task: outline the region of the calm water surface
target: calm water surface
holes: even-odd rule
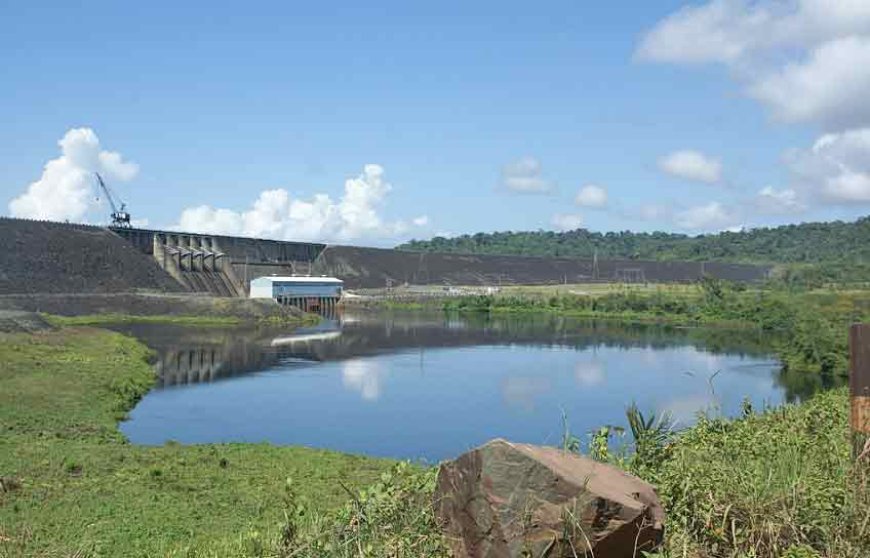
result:
[[[366,314],[295,331],[174,327],[150,324],[118,326],[157,349],[159,384],[132,410],[131,418],[120,427],[134,444],[226,442],[266,442],[309,446],[380,456],[438,461],[458,454],[495,436],[531,443],[558,444],[563,410],[573,433],[585,434],[604,424],[624,425],[624,408],[634,400],[645,410],[667,411],[685,427],[701,410],[736,415],[745,396],[757,407],[799,397],[815,388],[784,376],[759,333],[624,325],[549,317],[478,319],[450,318],[443,315]]]

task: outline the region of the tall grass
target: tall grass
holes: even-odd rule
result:
[[[647,467],[642,475],[657,486],[668,514],[667,544],[661,556],[704,557],[741,557],[816,556],[854,558],[870,556],[870,495],[866,465],[853,462],[848,441],[846,392],[839,390],[817,396],[803,405],[790,405],[736,421],[702,418],[698,425],[680,435],[657,467]]]

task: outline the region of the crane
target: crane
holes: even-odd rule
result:
[[[130,213],[126,211],[126,203],[120,202],[120,207],[117,206],[111,191],[105,183],[100,174],[95,172],[96,177],[100,187],[108,200],[112,210],[111,215],[111,226],[121,228],[132,228]]]

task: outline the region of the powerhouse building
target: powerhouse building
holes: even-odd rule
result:
[[[329,312],[333,310],[341,297],[343,288],[343,281],[333,277],[287,276],[264,276],[250,280],[250,298],[271,298],[282,304],[295,306],[307,312]]]

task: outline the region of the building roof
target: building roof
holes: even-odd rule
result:
[[[320,283],[343,284],[343,281],[337,278],[332,277],[302,276],[264,276],[253,279],[252,281],[257,281],[282,282],[303,284],[306,283]]]

